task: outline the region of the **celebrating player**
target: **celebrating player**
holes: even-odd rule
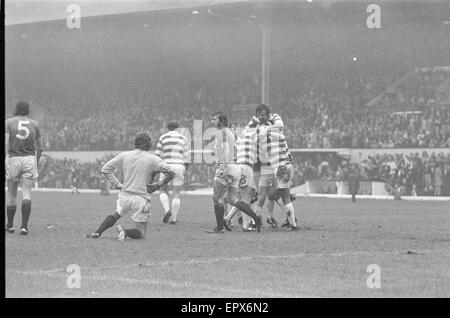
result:
[[[5,123],[5,152],[7,155],[5,163],[6,177],[8,191],[7,212],[7,222],[6,231],[10,233],[14,233],[13,221],[16,210],[16,200],[19,183],[22,178],[22,204],[21,208],[22,214],[21,235],[28,235],[28,224],[31,212],[31,190],[38,177],[38,163],[43,151],[43,143],[39,126],[39,122],[30,118],[29,104],[25,102],[19,102],[16,106],[14,117],[8,118]]]
[[[237,136],[237,140],[236,144],[237,150],[237,163],[241,172],[241,176],[239,182],[239,195],[241,200],[249,205],[251,197],[255,190],[255,186],[253,174],[253,166],[256,162],[257,152],[257,136],[255,128],[245,128],[241,136]],[[227,230],[231,231],[231,219],[238,211],[237,207],[233,207],[226,217],[224,225]],[[254,230],[250,225],[251,219],[245,213],[242,217],[243,221],[242,227],[245,232]]]
[[[216,129],[214,144],[214,150],[217,167],[214,182],[213,192],[214,211],[217,225],[214,229],[206,231],[209,233],[224,233],[224,199],[225,195],[228,203],[236,207],[249,216],[254,219],[258,233],[260,230],[261,224],[261,220],[251,208],[249,204],[237,199],[238,185],[241,175],[241,171],[235,160],[235,138],[233,132],[228,127],[227,117],[221,112],[213,114],[211,123]]]
[[[188,143],[187,138],[176,130],[179,126],[177,122],[169,122],[167,126],[169,131],[161,136],[158,142],[155,154],[163,159],[166,163],[170,165],[172,170],[175,172],[175,177],[172,182],[173,188],[172,211],[170,208],[168,190],[168,186],[162,187],[160,193],[160,199],[164,209],[165,213],[163,218],[163,222],[166,223],[170,220],[169,224],[176,224],[178,212],[180,207],[180,189],[184,182],[184,176],[186,168],[188,164],[189,155],[188,150]],[[165,178],[162,174],[160,178]]]
[[[160,158],[148,152],[151,147],[151,138],[149,132],[138,132],[134,139],[135,150],[121,153],[109,161],[103,166],[102,171],[113,187],[120,190],[118,197],[115,214],[108,215],[96,231],[85,236],[89,238],[99,238],[105,230],[113,226],[120,217],[132,212],[131,218],[135,223],[135,228],[129,229],[124,229],[120,223],[117,227],[119,234],[118,238],[121,242],[127,237],[135,239],[142,239],[146,235],[148,219],[150,215],[150,202],[151,198],[150,194],[159,189],[171,181],[175,175],[170,166]],[[114,174],[115,169],[119,169],[123,171],[124,180],[123,185]],[[161,173],[166,176],[157,182],[151,183],[154,177],[157,173]]]
[[[263,135],[258,138],[262,142],[261,147],[266,149],[266,152],[269,158],[270,164],[275,173],[276,181],[275,193],[270,194],[275,201],[281,198],[282,202],[281,208],[286,212],[288,222],[286,226],[288,230],[297,230],[297,226],[294,209],[291,198],[290,189],[290,183],[294,169],[292,163],[292,157],[288,149],[285,136],[281,132],[271,131],[264,131],[264,130],[259,133]]]
[[[259,104],[256,109],[256,116],[254,116],[248,124],[247,127],[253,128],[257,128],[258,133],[257,154],[257,161],[254,167],[254,174],[258,187],[258,198],[255,204],[255,208],[259,216],[262,215],[263,208],[265,201],[274,182],[274,172],[265,149],[260,147],[261,141],[259,140],[260,136],[266,136],[259,133],[262,128],[267,129],[263,131],[269,131],[282,132],[284,128],[284,125],[280,115],[274,113],[270,113],[270,110],[268,106],[264,104]],[[274,202],[270,196],[267,205],[267,209],[269,216],[266,221],[274,228],[279,225],[273,216]]]

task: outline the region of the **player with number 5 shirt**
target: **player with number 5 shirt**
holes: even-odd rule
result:
[[[29,104],[25,102],[19,102],[16,106],[14,117],[6,119],[5,126],[5,151],[6,155],[5,166],[6,178],[8,190],[7,209],[7,225],[5,230],[10,233],[14,233],[13,221],[16,210],[16,200],[19,183],[22,179],[22,216],[21,235],[28,235],[28,223],[31,212],[31,190],[38,177],[38,170],[37,165],[43,150],[43,144],[38,120],[34,120],[29,117],[30,110]]]

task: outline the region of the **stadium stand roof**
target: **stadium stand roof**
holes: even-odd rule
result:
[[[173,9],[192,8],[248,1],[249,0],[112,0],[79,0],[75,1],[55,0],[6,0],[5,5],[5,24],[9,25],[48,21],[64,19],[67,17],[67,7],[71,4],[79,4],[82,12],[82,16],[87,17],[106,15],[123,14],[128,13],[153,11]]]
[[[177,9],[197,8],[207,6],[217,6],[237,4],[241,3],[245,5],[258,6],[262,5],[279,4],[293,5],[311,2],[319,3],[325,7],[337,2],[358,2],[358,0],[77,0],[76,2],[64,0],[5,0],[5,25],[10,25],[49,21],[65,19],[68,15],[67,10],[68,5],[76,3],[80,5],[82,17],[89,17],[154,11]],[[421,2],[418,0],[380,0],[376,3],[391,2],[397,2],[402,3],[411,2]],[[434,2],[447,2],[444,0],[426,0],[428,4]]]

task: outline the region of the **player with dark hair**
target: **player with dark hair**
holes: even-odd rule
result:
[[[251,208],[249,204],[241,200],[237,200],[238,186],[241,175],[241,169],[236,163],[235,139],[234,134],[228,127],[227,117],[221,111],[213,114],[211,123],[215,130],[214,148],[215,162],[217,166],[214,181],[213,193],[214,211],[217,225],[214,229],[206,231],[213,234],[220,233],[224,233],[224,216],[225,212],[224,205],[224,199],[231,205],[236,207],[255,221],[257,231],[260,232],[261,224],[261,220]]]
[[[147,229],[148,219],[150,215],[150,204],[151,198],[150,194],[159,189],[171,181],[175,175],[170,166],[160,158],[150,153],[151,143],[151,138],[149,132],[145,131],[137,133],[134,139],[135,150],[121,153],[109,161],[103,166],[102,171],[114,188],[120,190],[117,201],[116,210],[112,215],[108,215],[96,231],[85,236],[88,238],[99,238],[105,230],[113,226],[120,217],[128,213],[132,213],[131,218],[135,223],[135,228],[129,229],[124,229],[120,223],[117,227],[119,234],[118,238],[121,242],[127,237],[135,239],[141,239],[145,237]],[[124,179],[122,184],[114,174],[115,169],[122,170]],[[163,173],[166,177],[157,182],[151,183],[154,177],[158,173]]]
[[[169,122],[167,126],[169,131],[161,136],[158,142],[155,154],[169,164],[175,173],[175,177],[172,182],[173,186],[173,190],[172,209],[170,209],[169,195],[168,190],[168,185],[161,188],[160,193],[160,199],[165,212],[163,219],[163,223],[167,223],[170,220],[169,224],[176,224],[178,212],[181,204],[180,197],[180,192],[181,188],[184,183],[184,175],[189,162],[189,151],[187,138],[182,134],[176,131],[180,125],[176,122]],[[165,176],[161,176],[162,179]]]
[[[270,113],[270,109],[266,104],[261,104],[256,107],[256,116],[253,117],[248,124],[247,127],[252,128],[256,128],[258,132],[257,153],[257,161],[254,166],[254,171],[255,183],[258,189],[257,199],[255,204],[255,208],[260,216],[262,213],[263,207],[267,197],[269,199],[267,206],[267,211],[269,215],[266,222],[274,228],[278,227],[278,223],[273,216],[274,202],[272,196],[268,197],[270,190],[274,185],[275,181],[275,176],[268,157],[266,151],[260,147],[261,142],[260,138],[267,138],[267,136],[263,136],[259,133],[264,127],[264,132],[268,132],[272,131],[279,132],[283,132],[284,126],[281,116],[275,113]]]
[[[259,139],[261,142],[261,148],[265,148],[266,152],[275,175],[275,193],[270,194],[274,201],[281,197],[282,202],[280,206],[286,213],[287,217],[286,228],[289,230],[297,230],[297,227],[294,209],[291,198],[290,189],[290,184],[294,169],[292,162],[292,157],[289,151],[285,137],[281,132],[271,131],[266,132],[262,131]]]
[[[43,143],[38,120],[34,120],[29,117],[30,110],[29,104],[25,102],[18,102],[13,117],[6,119],[5,124],[5,152],[6,156],[5,167],[7,185],[8,189],[7,212],[7,222],[6,231],[10,233],[14,233],[14,229],[13,222],[16,210],[16,200],[19,183],[22,179],[22,207],[22,214],[21,235],[28,235],[28,224],[31,212],[31,190],[38,177],[38,163],[43,151]]]

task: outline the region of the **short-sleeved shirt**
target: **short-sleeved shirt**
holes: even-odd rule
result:
[[[27,117],[19,116],[6,119],[5,125],[7,130],[9,133],[9,145],[8,154],[10,157],[19,156],[29,156],[36,155],[36,144],[39,137],[40,139],[40,132],[39,125],[38,121],[32,119]]]
[[[157,173],[171,171],[170,166],[161,159],[161,158],[146,151],[137,149],[121,153],[109,161],[103,166],[102,171],[105,174],[112,184],[118,183],[118,180],[113,173],[116,168],[122,170],[124,179],[122,191],[142,196],[148,200],[150,200],[151,196],[147,191],[146,184],[151,183],[154,177]]]

